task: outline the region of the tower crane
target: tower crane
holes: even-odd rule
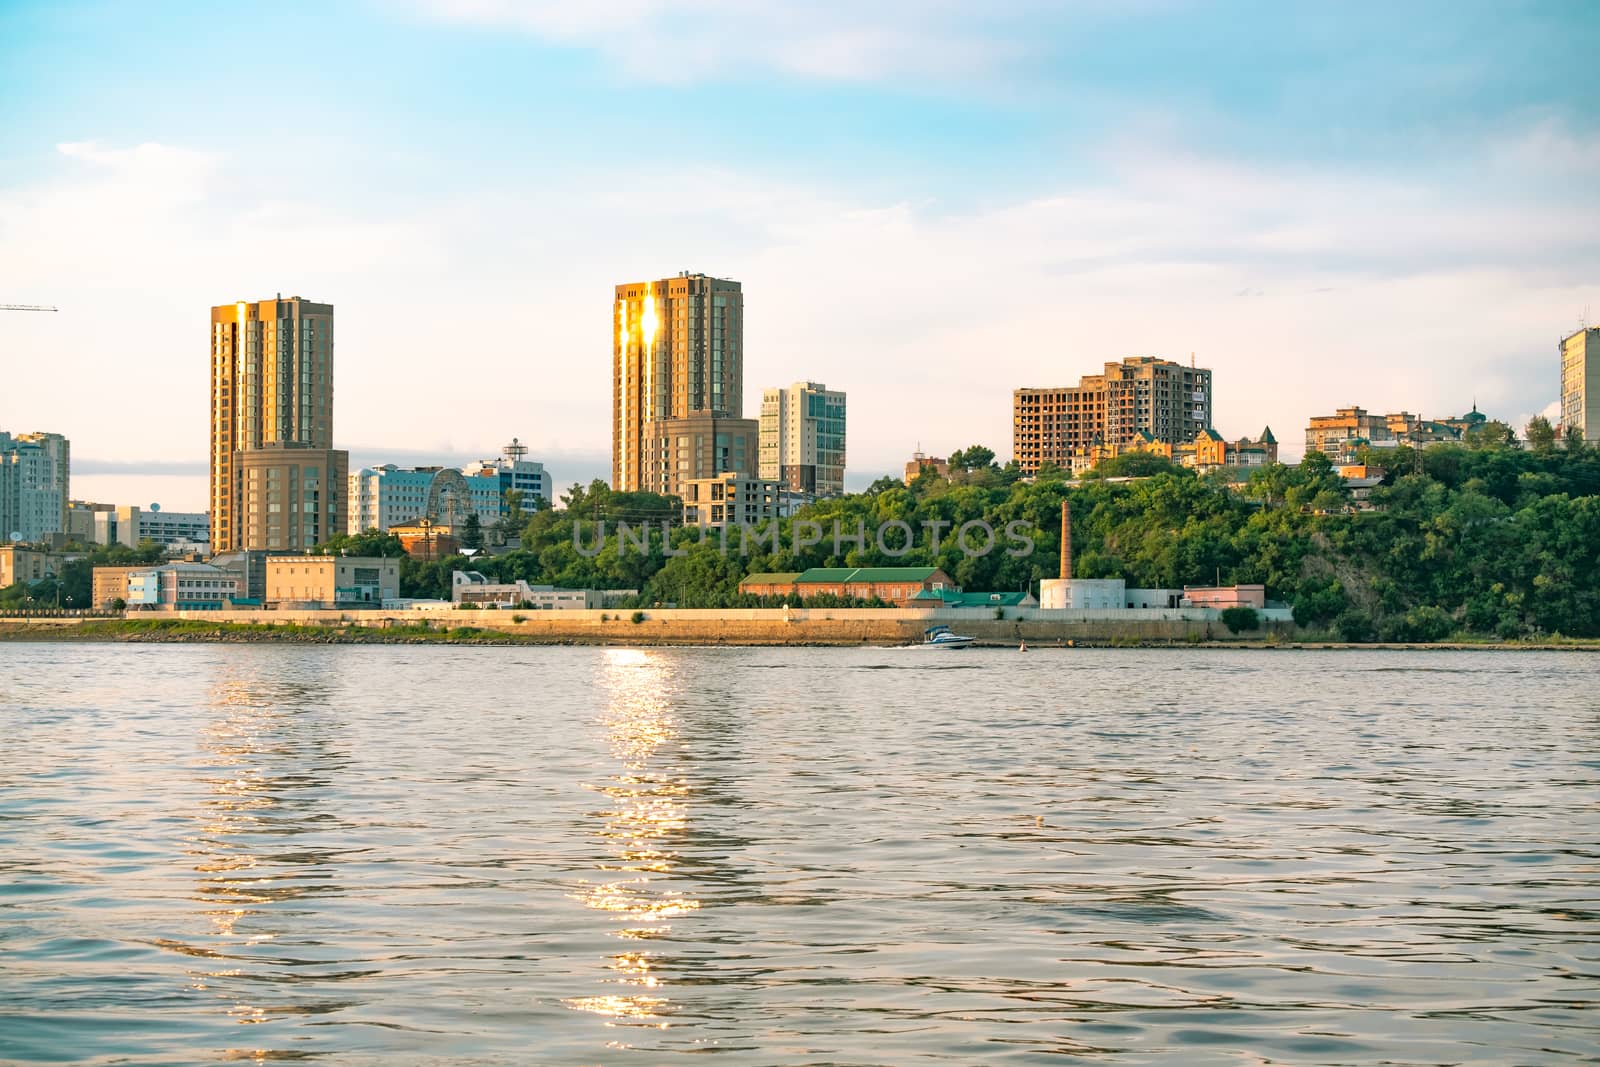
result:
[[[28,305],[0,304],[0,310],[9,311],[30,311],[55,312],[60,309],[52,306]]]

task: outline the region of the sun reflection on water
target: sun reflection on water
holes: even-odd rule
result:
[[[324,891],[332,879],[322,850],[292,843],[319,823],[319,795],[328,785],[324,774],[343,758],[305,725],[306,711],[320,700],[320,689],[230,664],[210,690],[210,712],[199,736],[202,759],[196,784],[204,788],[185,851],[197,876],[192,893],[205,927],[188,943],[166,941],[164,946],[203,961],[189,971],[189,988],[220,1001],[219,1010],[232,1024],[257,1025],[316,1009],[289,992],[293,983],[276,972],[274,961],[251,950],[280,937],[314,894]],[[218,1049],[225,1058],[263,1060],[292,1054],[283,1049]]]
[[[696,911],[701,903],[670,883],[679,855],[675,845],[686,830],[688,785],[683,778],[651,769],[654,757],[679,739],[678,725],[667,697],[675,682],[671,665],[664,659],[639,650],[608,650],[601,679],[611,699],[600,717],[612,754],[621,763],[618,773],[604,782],[587,786],[606,798],[609,806],[592,814],[600,821],[594,833],[610,853],[597,867],[616,876],[590,883],[574,896],[588,907],[607,914],[615,925],[609,933],[623,942],[649,942],[667,936],[672,920]],[[673,1005],[665,993],[659,955],[642,946],[610,955],[606,982],[622,988],[618,993],[565,999],[569,1007],[632,1023],[648,1023],[666,1029]]]

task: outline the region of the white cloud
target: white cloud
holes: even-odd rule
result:
[[[1062,182],[1047,195],[957,212],[932,202],[868,202],[849,192],[726,169],[570,174],[504,189],[460,184],[417,202],[264,197],[242,161],[170,146],[63,148],[63,174],[47,183],[0,190],[0,293],[64,307],[61,315],[0,318],[0,359],[21,372],[0,398],[0,427],[66,431],[79,457],[178,461],[204,458],[206,431],[205,313],[210,304],[285,291],[334,302],[339,309],[337,425],[339,439],[416,454],[488,453],[514,434],[546,453],[560,485],[607,447],[609,417],[609,292],[614,283],[694,269],[742,280],[747,301],[747,413],[762,387],[808,377],[850,392],[851,469],[858,475],[897,469],[914,444],[936,452],[981,440],[1008,456],[1011,389],[1072,382],[1106,362],[1137,353],[1196,359],[1217,371],[1217,428],[1231,438],[1270,425],[1293,452],[1308,415],[1350,403],[1448,416],[1477,403],[1496,418],[1543,407],[1556,386],[1555,340],[1600,294],[1600,209],[1591,198],[1550,195],[1579,141],[1553,134],[1488,148],[1443,181],[1260,167],[1194,153],[1105,150],[1115,173],[1096,185]]]

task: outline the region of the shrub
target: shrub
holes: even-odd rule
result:
[[[996,607],[994,618],[997,620],[1003,620],[1005,617],[1005,611],[1004,607]]]
[[[526,621],[526,616],[519,614],[514,614],[511,621],[514,623],[521,623]]]
[[[645,612],[635,610],[631,617],[631,621],[636,624],[642,623],[646,617]]]
[[[109,605],[110,610],[115,611],[124,611],[127,607],[126,601],[123,598],[119,597],[113,599]]]
[[[599,618],[602,623],[610,621],[609,614],[602,612]]]
[[[1220,618],[1231,634],[1237,634],[1244,631],[1253,631],[1258,629],[1260,624],[1260,617],[1255,608],[1243,606],[1236,606],[1223,609]]]
[[[1340,614],[1334,623],[1334,628],[1342,641],[1353,643],[1368,642],[1374,640],[1375,630],[1372,619],[1366,612],[1358,608],[1351,608]]]
[[[1446,637],[1456,628],[1452,617],[1441,608],[1431,605],[1424,605],[1412,609],[1401,616],[1393,616],[1385,618],[1379,632],[1385,641],[1400,642],[1436,642]]]
[[[478,605],[468,602],[463,602],[456,605],[456,610],[478,610]]]

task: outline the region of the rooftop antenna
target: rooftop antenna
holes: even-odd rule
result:
[[[1195,353],[1191,350],[1191,369],[1196,369],[1196,364]]]
[[[509,445],[504,446],[502,450],[503,455],[508,459],[514,462],[520,461],[528,454],[529,450],[527,446],[521,444],[519,439],[514,437]]]

